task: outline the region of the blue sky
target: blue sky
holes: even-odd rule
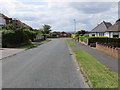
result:
[[[104,20],[104,21],[111,22],[113,25],[118,18],[118,3],[116,2],[67,2],[69,1],[63,2],[49,2],[46,0],[36,0],[32,1],[28,0],[8,0],[0,2],[0,12],[6,15],[7,16],[18,19],[33,27],[38,29],[43,27],[41,26],[44,24],[48,24],[52,26],[52,30],[55,31],[70,31],[70,32],[74,31],[74,21],[72,20],[76,19],[77,25],[77,30],[86,30],[90,31],[91,30]]]

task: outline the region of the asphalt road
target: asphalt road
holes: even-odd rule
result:
[[[44,44],[37,47],[23,52],[14,56],[3,59],[2,66],[2,82],[3,88],[84,88],[83,80],[82,80],[80,72],[76,69],[76,67],[75,63],[70,54],[70,52],[66,43],[65,39],[55,39],[50,42]]]

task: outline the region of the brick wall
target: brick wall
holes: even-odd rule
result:
[[[117,48],[106,45],[107,44],[96,43],[96,49],[105,53],[118,59],[120,59],[120,48]]]

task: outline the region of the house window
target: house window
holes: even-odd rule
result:
[[[99,36],[104,36],[104,33],[99,33]]]
[[[95,34],[92,34],[92,36],[95,36]]]
[[[113,37],[119,37],[119,35],[113,35]]]

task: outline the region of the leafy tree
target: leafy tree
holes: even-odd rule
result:
[[[52,26],[45,24],[43,26],[43,32],[42,30],[43,34],[49,34],[51,30],[50,31],[51,27]]]
[[[79,35],[82,36],[87,32],[84,30],[80,30],[75,33]]]
[[[33,29],[33,30],[36,34],[37,35],[43,35],[43,31],[42,33],[43,30],[41,30]]]
[[[50,36],[53,37],[57,37],[57,33],[51,33]]]

